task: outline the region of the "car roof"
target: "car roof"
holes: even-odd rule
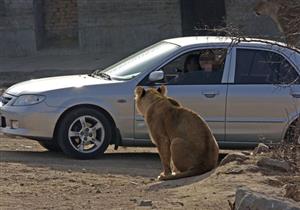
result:
[[[241,37],[243,38],[236,37],[214,36],[193,36],[189,37],[185,37],[175,38],[164,40],[164,41],[175,44],[182,47],[186,47],[198,45],[219,45],[226,44],[230,45],[231,44],[240,46],[245,47],[261,47],[269,49],[277,50],[281,52],[284,52],[288,57],[292,57],[295,62],[297,66],[300,66],[300,49],[295,47],[289,46],[285,43],[280,42],[272,40],[263,39],[247,37],[247,38]]]
[[[255,38],[245,37],[247,38],[241,37],[242,38],[236,37],[215,36],[192,36],[190,37],[182,37],[169,39],[165,40],[165,41],[178,45],[182,47],[195,45],[204,44],[225,44],[238,43],[239,45],[254,46],[265,46],[267,47],[272,46],[287,47],[287,44],[280,42],[271,40]]]

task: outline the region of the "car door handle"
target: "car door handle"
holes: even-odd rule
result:
[[[203,91],[202,93],[205,97],[209,98],[213,98],[220,93],[217,91]]]
[[[300,92],[292,92],[291,95],[295,98],[300,98]]]

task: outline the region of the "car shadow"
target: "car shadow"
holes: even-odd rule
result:
[[[87,172],[97,174],[111,174],[133,176],[139,176],[152,179],[157,177],[161,170],[161,165],[158,153],[148,152],[107,152],[100,158],[88,160],[80,160],[67,157],[62,152],[38,151],[22,151],[0,150],[0,163],[16,163],[23,164],[30,167],[37,168],[49,168],[52,170],[82,172]],[[203,176],[198,176],[180,180],[179,182],[178,180],[159,183],[149,188],[151,190],[159,189],[161,187],[174,187],[196,182],[204,178]],[[220,161],[226,154],[221,153],[219,157]],[[165,185],[164,183],[170,183]]]
[[[24,164],[30,167],[45,167],[50,168],[54,170],[58,170],[67,171],[69,170],[81,172],[82,171],[99,174],[115,174],[137,176],[152,177],[156,177],[159,172],[161,167],[159,157],[157,153],[150,153],[142,152],[129,153],[125,152],[121,153],[105,153],[101,158],[88,160],[80,160],[68,158],[64,154],[55,152],[43,151],[0,151],[0,163],[19,163]]]

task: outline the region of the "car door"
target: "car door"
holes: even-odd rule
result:
[[[173,98],[178,101],[184,106],[196,112],[206,120],[211,128],[217,140],[222,141],[225,139],[225,112],[227,89],[227,84],[228,72],[230,64],[230,52],[225,48],[216,48],[204,49],[190,50],[182,53],[163,65],[158,70],[163,70],[165,74],[165,79],[162,81],[154,83],[150,82],[147,75],[139,84],[146,88],[150,86],[158,86],[162,84],[166,85],[168,89],[168,96]],[[184,71],[186,59],[191,55],[198,55],[202,52],[208,50],[212,51],[216,56],[217,63],[220,64],[216,68],[214,72],[210,74],[205,72],[198,71],[188,75]],[[149,139],[148,131],[143,118],[137,113],[135,113],[135,139]],[[185,79],[179,79],[185,76]]]
[[[239,47],[233,50],[233,54],[232,70],[234,70],[230,76],[229,82],[234,83],[228,85],[227,107],[226,120],[226,141],[239,143],[262,142],[276,142],[281,140],[284,131],[288,123],[297,113],[293,92],[296,85],[299,82],[298,75],[294,67],[280,52],[257,48],[252,49]]]

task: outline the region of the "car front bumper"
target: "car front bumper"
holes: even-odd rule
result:
[[[26,137],[40,139],[44,138],[47,139],[52,138],[53,136],[56,123],[59,117],[63,111],[61,108],[53,107],[48,106],[46,103],[42,102],[42,103],[34,105],[28,106],[17,106],[3,105],[0,103],[0,116],[1,121],[0,128],[0,132],[1,132],[7,135],[21,136]]]

